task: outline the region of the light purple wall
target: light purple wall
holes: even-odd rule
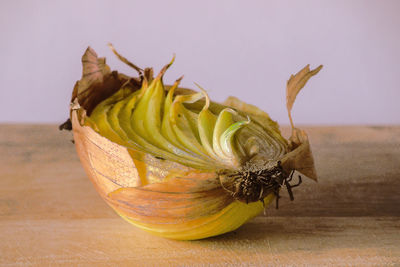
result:
[[[294,121],[299,124],[400,124],[400,118],[400,14],[400,1],[233,1],[9,1],[0,1],[0,83],[0,122],[61,122],[68,116],[68,102],[73,85],[81,74],[80,57],[89,44],[102,56],[106,56],[111,67],[133,74],[131,70],[116,59],[106,46],[109,41],[124,55],[140,66],[153,66],[157,72],[176,53],[177,57],[174,65],[165,77],[165,82],[171,82],[184,73],[183,86],[194,87],[192,82],[197,82],[207,89],[214,100],[221,101],[228,95],[234,95],[269,112],[272,118],[284,124],[288,123],[284,99],[286,81],[290,75],[309,63],[313,67],[324,63],[323,71],[311,80],[294,105]]]

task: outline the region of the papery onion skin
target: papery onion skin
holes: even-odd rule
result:
[[[88,48],[82,59],[83,65],[83,77],[75,86],[71,102],[71,121],[77,152],[87,174],[102,197],[120,216],[129,222],[151,233],[171,239],[188,240],[200,239],[232,231],[263,211],[264,207],[276,197],[272,192],[258,200],[247,204],[235,198],[221,183],[219,175],[222,164],[211,164],[210,169],[190,166],[168,159],[168,153],[162,156],[138,149],[125,138],[117,133],[102,131],[90,116],[98,104],[112,96],[123,86],[129,85],[133,92],[142,89],[144,81],[151,83],[152,69],[145,69],[141,78],[132,78],[116,72],[111,72],[104,59],[98,58],[93,49]],[[226,107],[234,108],[240,117],[248,117],[256,131],[266,130],[274,148],[268,147],[260,149],[269,152],[261,153],[253,148],[262,141],[253,140],[247,147],[241,145],[240,140],[251,135],[251,126],[240,131],[241,135],[236,134],[232,144],[239,149],[237,153],[248,154],[254,153],[260,156],[239,158],[233,167],[243,171],[244,166],[268,165],[266,157],[272,157],[274,162],[280,161],[286,173],[296,170],[316,180],[315,170],[307,135],[302,131],[293,127],[293,135],[287,142],[280,134],[278,126],[266,113],[255,107],[244,103],[237,99],[231,98],[226,101],[226,106],[211,102],[210,110],[216,113]],[[193,104],[187,103],[194,109],[202,109],[205,103],[201,101]],[[176,88],[175,95],[192,93],[186,89]],[[204,150],[211,157],[215,156]],[[303,87],[305,83],[298,85]]]

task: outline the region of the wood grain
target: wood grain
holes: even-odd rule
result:
[[[270,206],[266,211],[266,216],[260,216],[234,232],[205,240],[185,242],[168,240],[152,236],[130,225],[117,216],[97,194],[82,168],[70,140],[72,136],[67,132],[59,132],[55,125],[0,125],[0,237],[0,266],[26,265],[31,266],[61,265],[130,266],[283,266],[325,265],[348,266],[396,266],[400,264],[400,127],[305,127],[309,134],[319,177],[318,184],[308,180],[294,190],[295,201],[291,202],[283,191],[279,211]]]

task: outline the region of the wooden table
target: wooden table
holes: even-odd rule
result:
[[[0,266],[26,265],[45,266],[51,265],[138,266],[146,265],[155,266],[202,266],[206,265],[227,266],[335,265],[340,266],[354,265],[371,266],[400,265],[400,127],[305,127],[310,136],[320,182],[305,181],[299,188],[294,189],[295,201],[291,203],[284,191],[279,210],[269,207],[266,216],[260,216],[234,232],[200,241],[173,241],[153,236],[132,226],[117,216],[96,193],[79,162],[69,132],[59,132],[55,125],[0,125]]]

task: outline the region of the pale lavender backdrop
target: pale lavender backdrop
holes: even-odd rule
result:
[[[183,86],[193,87],[193,82],[197,82],[207,89],[214,100],[221,101],[228,95],[234,95],[267,111],[275,119],[284,124],[288,123],[285,107],[284,96],[286,81],[290,75],[309,63],[313,67],[324,63],[323,71],[313,78],[299,97],[294,107],[294,119],[297,124],[400,124],[400,66],[400,1],[178,1],[7,1],[1,0],[0,5],[0,60],[0,122],[33,122],[60,123],[68,116],[68,102],[73,85],[81,74],[80,57],[89,44],[102,56],[106,56],[111,67],[133,74],[132,70],[117,61],[106,45],[110,41],[124,55],[140,66],[153,66],[157,71],[176,53],[176,62],[164,79],[170,83],[184,73]]]

